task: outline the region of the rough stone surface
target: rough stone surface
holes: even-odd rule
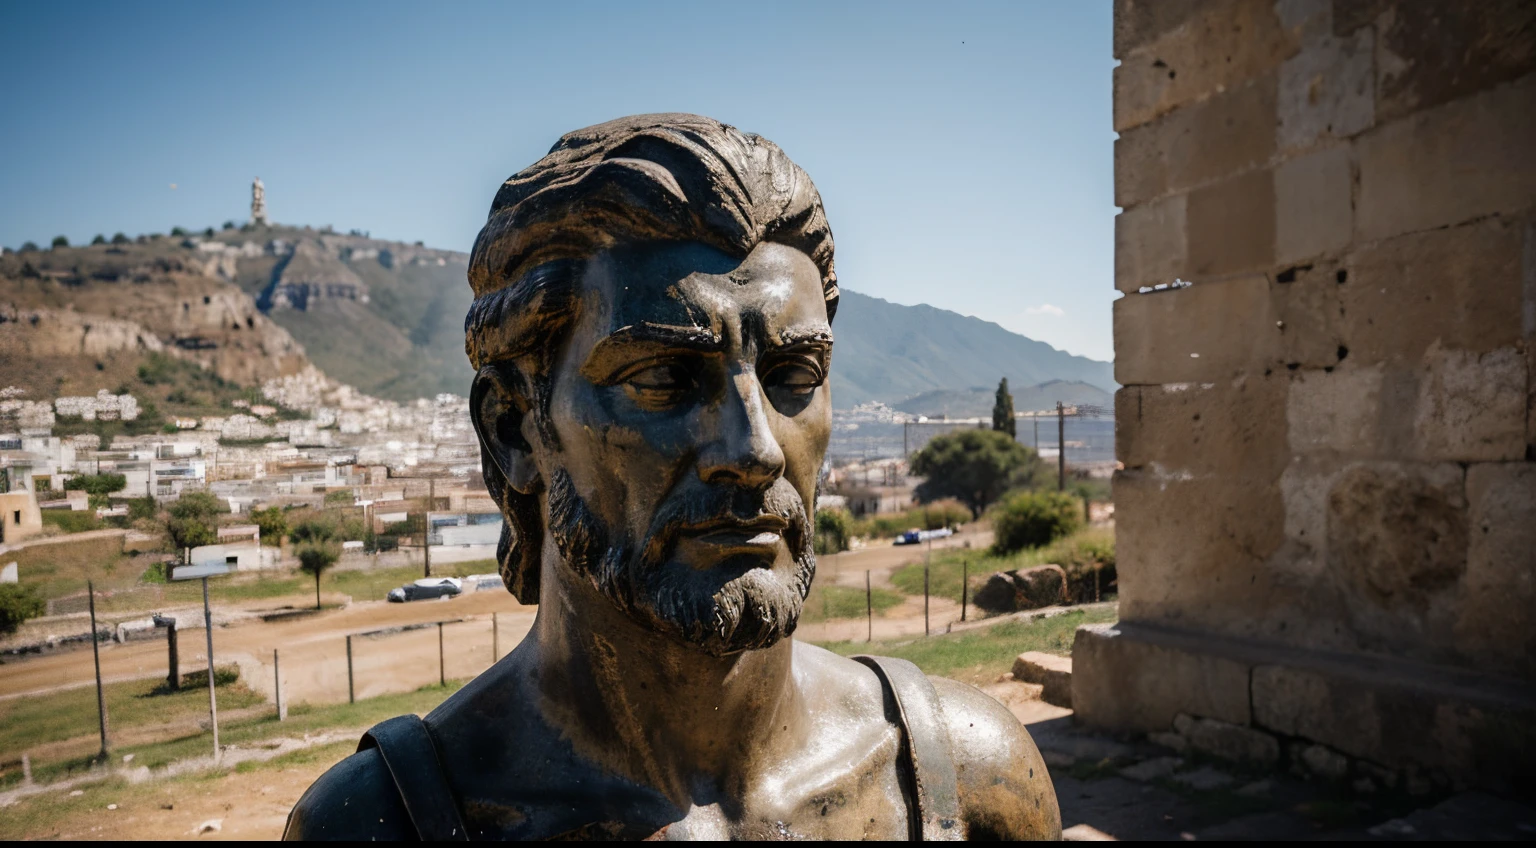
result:
[[[1270,324],[1268,283],[1261,275],[1213,283],[1197,283],[1189,287],[1121,297],[1113,303],[1116,380],[1123,385],[1200,382],[1228,380],[1246,373],[1256,363],[1263,363],[1275,346],[1264,325]]]
[[[1124,211],[1115,218],[1115,242],[1116,286],[1120,291],[1135,292],[1141,287],[1172,283],[1185,273],[1186,257],[1185,217],[1186,213],[1185,196],[1175,195],[1155,202],[1146,203]]]
[[[1287,589],[1277,584],[1266,563],[1284,542],[1284,506],[1274,477],[1196,476],[1181,472],[1149,469],[1117,472],[1114,481],[1118,535],[1137,540],[1135,546],[1120,545],[1118,565],[1121,619],[1183,628],[1198,626],[1231,636],[1258,636],[1271,628],[1270,612],[1287,606]]]
[[[1273,174],[1267,170],[1260,170],[1238,176],[1216,185],[1192,191],[1187,202],[1188,254],[1189,273],[1194,280],[1260,271],[1274,265],[1276,204]]]
[[[1206,474],[1225,468],[1238,461],[1250,462],[1250,472],[1257,475],[1279,474],[1286,464],[1286,380],[1274,374],[1269,378],[1244,376],[1218,383],[1184,383],[1155,386],[1126,386],[1116,393],[1116,455],[1126,468],[1143,468],[1155,464],[1164,470]]]
[[[1457,227],[1390,239],[1354,252],[1347,265],[1347,281],[1338,286],[1344,318],[1342,342],[1356,362],[1373,363],[1394,359],[1416,365],[1432,344],[1447,349],[1485,352],[1516,344],[1521,340],[1523,227],[1515,222],[1497,218]]]
[[[1279,147],[1286,150],[1305,149],[1326,140],[1347,138],[1370,128],[1374,121],[1374,86],[1372,56],[1374,44],[1374,30],[1366,28],[1344,37],[1325,36],[1284,62],[1279,73],[1278,107]]]
[[[1124,208],[1137,205],[1172,192],[1179,192],[1218,181],[1263,165],[1275,151],[1275,89],[1273,77],[1264,77],[1140,127],[1125,131],[1116,142],[1116,203]]]
[[[1114,129],[1119,132],[1143,124],[1182,105],[1205,98],[1211,92],[1229,89],[1275,68],[1297,48],[1295,35],[1280,26],[1272,0],[1227,0],[1221,3],[1201,4],[1200,9],[1160,35],[1119,56],[1122,64],[1114,70]]]
[[[1536,629],[1531,628],[1527,616],[1536,606],[1536,486],[1536,465],[1525,462],[1474,464],[1468,468],[1466,483],[1470,542],[1455,628],[1455,649],[1471,663],[1490,672],[1528,680],[1536,678]]]
[[[1067,598],[1067,580],[1064,570],[1058,565],[1049,564],[1028,568],[995,573],[976,591],[973,600],[977,608],[994,613],[1004,613],[1039,608],[1065,602]]]
[[[1297,373],[1291,381],[1287,398],[1286,418],[1290,450],[1296,454],[1326,452],[1345,457],[1369,458],[1379,454],[1378,428],[1381,416],[1382,370],[1380,366],[1354,367],[1345,366],[1331,372],[1313,370]]]
[[[1493,461],[1522,459],[1525,451],[1527,392],[1526,356],[1513,346],[1485,353],[1435,349],[1427,350],[1414,422],[1418,457],[1426,460]]]
[[[1322,745],[1304,743],[1293,745],[1293,759],[1308,773],[1331,780],[1341,780],[1348,774],[1349,762],[1346,757]]]
[[[1172,727],[1175,716],[1188,709],[1243,725],[1249,722],[1248,666],[1212,656],[1198,656],[1139,638],[1133,630],[1103,625],[1078,628],[1073,648],[1073,702],[1076,719],[1091,726],[1123,731],[1160,732]]]
[[[1127,779],[1143,783],[1168,777],[1178,768],[1183,765],[1184,759],[1176,757],[1158,757],[1129,766],[1120,770],[1119,774]]]
[[[1337,253],[1349,244],[1353,218],[1350,154],[1347,146],[1337,146],[1293,159],[1277,167],[1274,178],[1276,206],[1275,261],[1281,264],[1292,264],[1325,254]]]
[[[1396,4],[1389,15],[1380,16],[1377,98],[1383,119],[1399,117],[1516,79],[1536,69],[1536,6],[1521,0],[1484,0],[1473,3],[1434,4],[1409,2]]]
[[[1354,235],[1360,240],[1373,240],[1464,222],[1483,216],[1529,209],[1536,194],[1536,160],[1528,152],[1536,147],[1536,74],[1522,80],[1383,125],[1361,137],[1358,143],[1359,181]]]
[[[1039,684],[1043,687],[1041,697],[1046,703],[1071,708],[1071,698],[1072,658],[1037,652],[1025,652],[1017,657],[1013,666],[1014,679],[1030,683]]]
[[[1210,791],[1227,787],[1234,782],[1231,776],[1210,766],[1204,766],[1192,771],[1174,774],[1170,779],[1196,791]]]
[[[1194,750],[1225,760],[1266,767],[1278,763],[1280,752],[1279,742],[1273,735],[1244,726],[1207,718],[1198,718],[1188,724],[1188,730],[1183,732]]]

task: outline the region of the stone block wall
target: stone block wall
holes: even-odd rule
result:
[[[1292,716],[1273,732],[1294,742],[1374,739],[1346,752],[1368,762],[1401,767],[1412,736],[1381,714],[1375,735],[1335,733],[1328,719],[1259,702],[1281,689],[1254,681],[1254,668],[1328,668],[1328,691],[1349,692],[1357,670],[1388,661],[1392,674],[1455,682],[1432,686],[1436,727],[1460,727],[1420,761],[1459,780],[1481,768],[1472,737],[1536,704],[1536,4],[1506,0],[1460,3],[1377,0],[1116,0],[1114,103],[1116,202],[1116,301],[1117,453],[1125,468],[1115,477],[1122,627],[1079,636],[1086,662],[1077,672],[1091,696],[1081,718],[1111,726],[1161,733],[1181,714],[1264,728],[1267,716]],[[1172,676],[1154,685],[1094,676],[1127,673],[1127,664]],[[1224,671],[1199,685],[1182,679],[1212,668]]]

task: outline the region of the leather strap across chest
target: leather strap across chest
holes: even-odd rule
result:
[[[424,722],[417,715],[404,715],[381,722],[366,733],[360,742],[358,751],[377,747],[389,771],[411,820],[421,841],[468,841],[468,835],[459,813],[457,803],[446,780],[436,747]]]
[[[896,702],[903,734],[902,754],[911,779],[911,840],[916,841],[958,841],[966,839],[959,814],[958,781],[948,734],[943,724],[937,695],[932,684],[920,669],[908,660],[860,655],[851,658],[874,670]]]

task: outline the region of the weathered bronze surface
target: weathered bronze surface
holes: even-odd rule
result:
[[[838,297],[831,234],[809,177],[767,140],[695,115],[645,115],[568,133],[543,160],[504,183],[475,245],[469,277],[477,298],[466,321],[466,349],[477,370],[470,399],[488,484],[508,520],[499,555],[504,580],[521,601],[541,607],[532,631],[516,649],[425,717],[387,721],[305,793],[291,815],[285,838],[758,838],[762,839],[1057,838],[1061,822],[1051,781],[1030,736],[1006,708],[968,685],[923,676],[907,663],[847,659],[791,638],[814,572],[811,513],[830,430],[829,370]]]

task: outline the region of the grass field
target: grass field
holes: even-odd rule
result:
[[[819,622],[838,619],[865,617],[867,604],[872,606],[874,612],[878,615],[902,602],[903,598],[901,594],[882,588],[874,589],[867,600],[865,590],[849,587],[814,583],[806,599],[801,618],[803,622]]]
[[[1005,621],[987,628],[902,641],[821,643],[823,647],[843,655],[868,654],[908,659],[931,675],[949,677],[973,684],[989,683],[1010,669],[1017,655],[1026,651],[1040,651],[1069,656],[1075,631],[1079,625],[1115,621],[1118,613],[1107,609],[1091,610],[1076,610],[1060,615],[1028,621]]]

